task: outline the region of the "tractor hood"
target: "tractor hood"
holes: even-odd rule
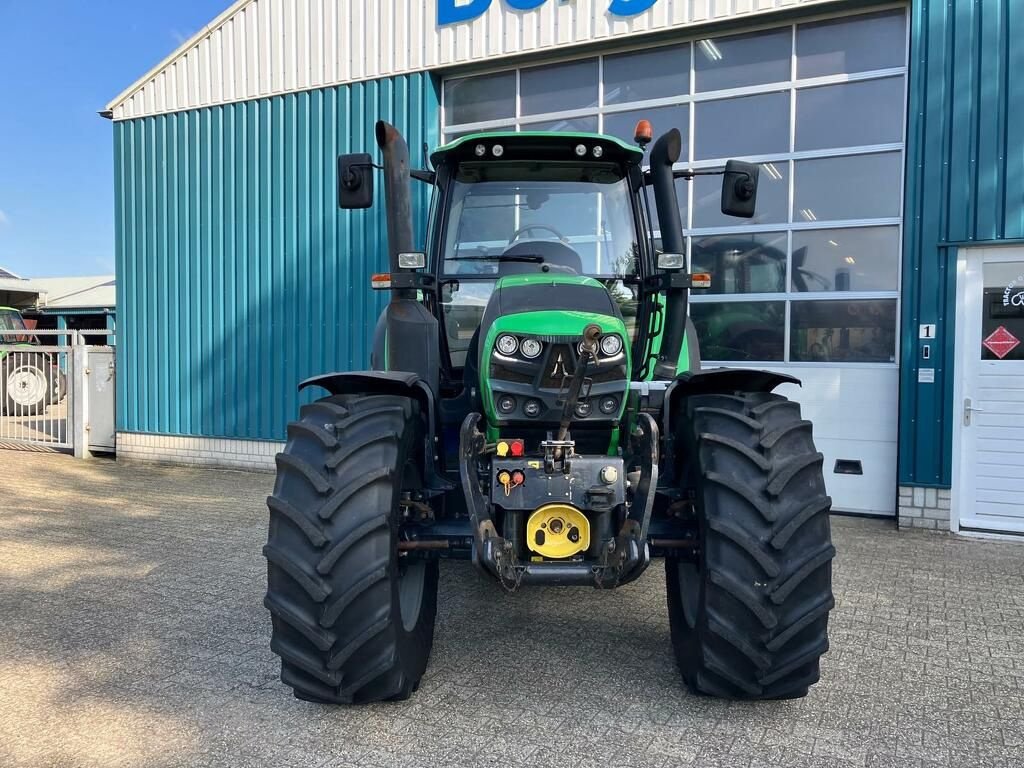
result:
[[[630,368],[629,338],[620,311],[604,285],[593,278],[562,274],[526,274],[501,277],[486,307],[480,327],[479,364],[483,405],[491,425],[545,426],[558,423],[566,388],[580,360],[579,347],[585,327],[595,323],[601,330],[601,340],[610,337],[599,351],[597,360],[589,363],[586,375],[588,383],[577,409],[573,425],[608,426],[618,422],[624,406]]]

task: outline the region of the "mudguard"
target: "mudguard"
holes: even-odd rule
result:
[[[685,413],[685,400],[690,396],[716,393],[727,394],[739,391],[746,392],[770,392],[782,384],[801,384],[800,380],[795,377],[770,371],[732,368],[714,368],[679,374],[668,386],[665,391],[661,424],[665,447],[662,457],[668,460],[663,464],[662,472],[666,479],[672,477],[675,458],[675,453],[672,440],[674,433],[672,420],[675,414]]]
[[[448,491],[454,486],[442,477],[436,437],[438,433],[437,412],[433,395],[429,385],[416,373],[401,371],[370,371],[337,372],[318,375],[305,380],[298,385],[300,391],[309,387],[321,387],[333,395],[348,394],[363,394],[372,395],[383,394],[409,397],[419,401],[422,412],[427,415],[425,435],[425,454],[424,483],[433,490]]]

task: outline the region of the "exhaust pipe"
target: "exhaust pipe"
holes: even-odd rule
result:
[[[375,125],[376,140],[382,152],[389,265],[389,272],[394,275],[409,271],[399,268],[399,254],[416,250],[414,243],[409,149],[407,143],[399,131],[386,121],[380,120]],[[415,290],[410,288],[392,289],[392,301],[415,298]]]
[[[685,253],[685,240],[683,234],[672,166],[679,160],[682,146],[681,133],[674,128],[659,137],[652,148],[650,158],[650,170],[659,222],[663,253]],[[666,313],[659,356],[655,368],[655,379],[675,379],[687,321],[688,288],[671,287],[666,290]]]

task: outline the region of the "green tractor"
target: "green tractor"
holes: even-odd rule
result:
[[[695,693],[733,699],[800,698],[819,677],[819,659],[828,649],[832,547],[822,463],[799,405],[772,391],[794,378],[762,370],[703,369],[687,307],[690,288],[708,286],[708,275],[688,273],[675,182],[708,172],[677,169],[682,137],[673,128],[650,147],[650,124],[638,124],[637,146],[597,134],[512,132],[467,135],[433,152],[430,170],[410,169],[407,142],[383,120],[375,126],[385,184],[389,272],[373,276],[373,287],[391,292],[375,332],[370,371],[331,373],[302,382],[330,394],[302,408],[299,420],[289,424],[270,506],[267,607],[272,617],[272,648],[282,659],[282,679],[301,700],[350,704],[404,699],[417,689],[432,650],[440,558],[465,558],[509,592],[536,585],[612,588],[637,580],[655,557],[664,559],[672,645],[684,683]],[[369,153],[339,157],[339,205],[346,210],[372,206],[375,163]],[[722,212],[753,216],[758,167],[731,160],[723,172]],[[414,243],[411,181],[430,186],[433,192],[425,248]],[[661,249],[656,247],[649,191],[658,215]]]
[[[0,307],[0,365],[0,413],[10,416],[35,416],[43,413],[48,405],[59,403],[67,394],[66,375],[61,371],[51,353],[35,350],[41,345],[37,337],[28,329],[20,312],[12,307]]]

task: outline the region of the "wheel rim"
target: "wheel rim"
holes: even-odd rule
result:
[[[399,583],[398,587],[400,610],[403,626],[407,632],[412,631],[418,620],[423,599],[426,573],[426,562],[422,560],[399,564]]]
[[[40,370],[33,366],[24,365],[17,368],[8,375],[7,382],[7,390],[8,396],[17,406],[32,406],[39,402],[45,395],[47,387],[46,379]]]

